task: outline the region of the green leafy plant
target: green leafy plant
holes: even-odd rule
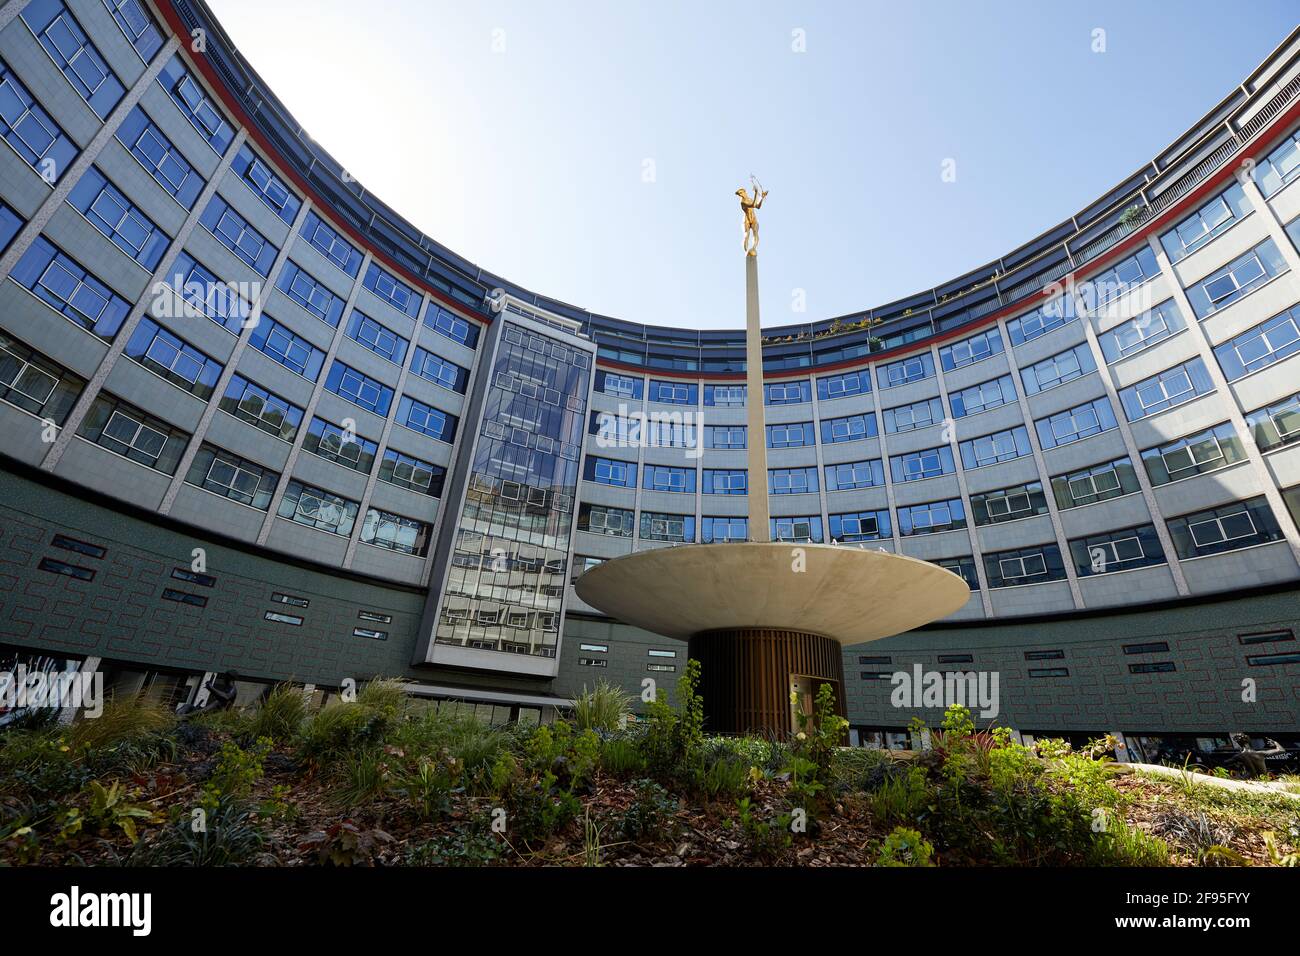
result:
[[[933,847],[918,831],[900,826],[890,833],[883,843],[877,857],[876,865],[884,867],[932,867]]]
[[[307,715],[307,707],[303,688],[288,684],[279,684],[272,689],[248,721],[248,733],[255,738],[264,737],[279,741],[289,741],[298,733]]]
[[[373,866],[383,849],[394,842],[392,835],[380,829],[363,830],[350,820],[343,820],[325,830],[312,832],[300,846],[301,850],[315,857],[316,861],[323,865],[336,866]]]
[[[134,844],[139,838],[138,823],[143,822],[155,822],[156,813],[146,806],[131,801],[134,794],[128,792],[120,782],[114,781],[107,788],[97,780],[92,780],[88,785],[89,804],[86,813],[86,820],[101,831],[119,829]]]
[[[738,811],[737,824],[750,852],[760,858],[773,858],[792,843],[791,823],[792,818],[789,813],[779,813],[770,821],[761,819],[755,811],[750,799],[746,797],[738,800],[736,805]]]
[[[574,712],[574,722],[580,730],[613,731],[622,729],[630,711],[631,697],[616,685],[601,680],[597,682],[594,689],[588,690],[584,687],[584,692],[575,699]]]

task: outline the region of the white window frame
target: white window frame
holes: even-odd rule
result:
[[[1195,522],[1188,522],[1188,531],[1197,547],[1201,548],[1254,536],[1259,533],[1249,509],[1243,508],[1242,510],[1225,515],[1221,515]],[[1251,529],[1247,532],[1229,535],[1223,524],[1224,520],[1244,517]],[[1212,526],[1218,531],[1219,536],[1216,540],[1203,542],[1197,536],[1197,529]]]

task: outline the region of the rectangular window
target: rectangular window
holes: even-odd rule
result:
[[[883,389],[895,387],[933,377],[934,373],[933,356],[929,352],[877,366],[878,386]]]
[[[214,195],[200,218],[200,222],[215,238],[238,258],[264,277],[268,275],[273,264],[278,255],[278,248],[265,237],[218,195]]]
[[[1169,651],[1169,646],[1167,642],[1161,641],[1126,645],[1122,645],[1123,654],[1129,655],[1155,653],[1163,653]]]
[[[721,543],[733,541],[746,541],[748,537],[747,519],[742,517],[718,517],[704,516],[702,520],[702,535],[701,539],[703,543]]]
[[[1225,422],[1212,428],[1142,452],[1142,459],[1153,485],[1159,485],[1226,467],[1245,458],[1244,448],[1231,423]]]
[[[330,226],[314,211],[309,211],[302,226],[301,235],[332,263],[351,278],[356,278],[363,255],[336,230]]]
[[[93,165],[83,176],[69,195],[68,202],[85,216],[96,228],[134,260],[151,271],[156,267],[170,240],[150,219],[133,204]]]
[[[770,406],[779,405],[788,405],[806,403],[811,401],[810,385],[808,380],[769,383],[765,385],[764,394],[765,404]]]
[[[690,469],[647,464],[643,469],[643,478],[642,487],[649,490],[676,493],[695,493],[695,469]]]
[[[1141,351],[1185,329],[1185,321],[1171,298],[1152,309],[1109,330],[1098,337],[1099,345],[1108,364],[1113,364],[1123,358]]]
[[[346,335],[364,347],[392,363],[398,365],[403,364],[409,343],[407,339],[395,333],[358,310],[354,310],[349,321]],[[418,348],[411,368],[416,373],[431,380],[434,369],[433,363],[429,361],[432,354]],[[425,374],[426,363],[429,367],[430,375]]]
[[[1063,667],[1055,667],[1051,668],[1040,668],[1036,669],[1032,668],[1028,669],[1028,673],[1031,678],[1060,677],[1068,677],[1069,673],[1068,669]]]
[[[213,576],[192,571],[186,568],[177,567],[172,569],[171,576],[172,578],[196,585],[210,588],[215,586],[217,579]]]
[[[1161,235],[1160,241],[1171,262],[1176,263],[1208,243],[1249,213],[1251,209],[1240,183],[1234,182],[1229,188],[1180,221],[1171,229]]]
[[[651,657],[666,658],[677,658],[677,652],[667,650],[651,649],[647,651],[647,655]]]
[[[885,432],[889,434],[909,431],[936,424],[944,419],[942,402],[937,397],[902,406],[884,409],[883,414]]]
[[[208,601],[207,597],[177,590],[169,588],[165,588],[162,593],[162,599],[190,605],[198,607],[205,607]]]
[[[1276,630],[1247,634],[1238,634],[1239,643],[1246,645],[1252,645],[1266,643],[1288,642],[1296,640],[1294,634],[1291,630]]]
[[[791,542],[809,542],[820,543],[823,539],[821,516],[812,516],[782,517],[770,518],[770,537],[772,541]]]
[[[158,81],[199,135],[219,156],[224,155],[234,136],[233,128],[207,94],[184,66],[179,53],[158,74]]]
[[[121,327],[131,306],[120,296],[42,236],[38,236],[11,272],[11,278],[65,317],[106,341],[111,341]]]
[[[1057,660],[1065,658],[1062,650],[1044,650],[1040,651],[1024,651],[1024,660],[1029,661]]]
[[[1103,306],[1159,274],[1159,265],[1154,252],[1148,245],[1143,244],[1134,255],[1127,258],[1083,283],[1079,288],[1084,300],[1085,310],[1089,313],[1095,313]]]
[[[968,555],[960,557],[936,560],[934,563],[959,576],[965,581],[971,591],[979,590],[978,573],[973,556]]]
[[[376,263],[372,262],[363,280],[363,286],[378,298],[386,302],[399,311],[412,318],[418,317],[422,297],[408,285],[395,277]]]
[[[345,303],[343,299],[313,277],[290,259],[283,266],[277,278],[277,288],[306,311],[332,327],[337,327],[343,312]]]
[[[998,490],[971,494],[970,501],[975,524],[979,526],[1011,521],[1048,512],[1048,506],[1042,483],[1037,481]]]
[[[985,332],[940,348],[939,353],[942,368],[947,372],[970,365],[996,354],[1002,353],[1004,348],[1000,332],[996,327]]]
[[[446,472],[445,468],[399,452],[391,448],[386,448],[382,459],[378,479],[419,493],[437,497],[442,495]]]
[[[1139,527],[1120,530],[1071,540],[1069,546],[1078,575],[1082,577],[1103,574],[1167,563],[1154,526],[1145,525]]]
[[[894,482],[914,481],[954,473],[955,467],[951,447],[945,446],[889,457],[891,477]]]
[[[743,469],[722,470],[718,469],[705,469],[703,473],[703,482],[702,493],[720,495],[747,495],[747,471]]]
[[[1279,525],[1263,496],[1175,518],[1168,521],[1169,530],[1179,557],[1185,559],[1235,550],[1280,539],[1282,535]]]
[[[769,486],[770,494],[775,495],[816,493],[818,489],[817,469],[813,466],[803,468],[785,468],[769,469]]]
[[[286,624],[292,626],[302,626],[304,618],[300,616],[288,614],[281,612],[268,610],[264,612],[264,620],[272,622]]]
[[[33,415],[62,425],[85,386],[85,381],[36,351],[0,332],[0,399]]]
[[[885,485],[882,460],[872,459],[824,466],[826,491],[844,491],[870,487],[879,487]]]
[[[206,400],[213,392],[224,366],[148,318],[142,318],[124,349],[125,354],[156,374],[184,390]]]
[[[704,389],[704,405],[712,407],[744,407],[746,398],[746,385],[715,385],[705,384]],[[629,384],[633,379],[624,377]]]
[[[236,285],[222,281],[210,270],[182,249],[171,268],[171,285],[183,304],[183,311],[194,317],[203,316],[217,323],[228,331],[238,335],[245,326],[251,313],[251,305],[240,295]]]
[[[147,64],[164,45],[164,37],[152,15],[140,0],[103,0],[104,4],[143,62]]]
[[[431,303],[424,316],[424,324],[436,333],[468,347],[472,349],[476,348],[479,335],[479,327],[475,324]]]
[[[455,416],[425,404],[405,394],[400,401],[396,419],[397,423],[441,442],[450,443],[454,441],[458,420]]]
[[[42,558],[38,564],[38,569],[47,572],[75,578],[84,581],[93,581],[96,572],[91,569],[50,558]]]
[[[582,504],[579,509],[577,526],[579,531],[623,537],[632,537],[634,524],[634,514],[631,510],[588,504]]]
[[[992,380],[949,393],[949,401],[954,418],[961,418],[1018,401],[1013,378],[1008,374]]]
[[[189,435],[102,390],[78,430],[78,435],[113,452],[168,475],[174,474],[189,439]]]
[[[813,427],[812,422],[766,425],[767,437],[767,448],[786,448],[811,446],[815,444]]]
[[[608,645],[604,644],[580,643],[579,647],[580,651],[583,651],[599,653],[607,653],[609,649]]]
[[[892,527],[889,510],[882,510],[842,513],[829,515],[829,528],[832,541],[846,543],[892,538]]]
[[[698,404],[698,386],[690,383],[651,380],[649,400],[663,404],[692,405]]]
[[[1261,451],[1268,451],[1300,441],[1300,393],[1295,393],[1273,404],[1246,414],[1246,423],[1256,443]]]
[[[220,409],[286,441],[293,441],[303,417],[303,410],[277,395],[251,382],[239,375],[233,375],[220,402]]]
[[[388,632],[365,628],[357,627],[353,629],[353,636],[376,640],[387,640]]]
[[[358,619],[368,621],[380,623],[391,623],[393,615],[364,610],[358,611]]]
[[[232,162],[232,168],[250,190],[286,224],[292,224],[301,206],[301,201],[294,193],[246,143],[241,148]]]
[[[1086,505],[1135,492],[1141,489],[1129,458],[1125,457],[1067,474],[1055,476],[1051,479],[1053,494],[1058,506],[1061,510]]]
[[[972,469],[1001,462],[1012,460],[1032,454],[1027,431],[1022,425],[1010,429],[968,440],[959,443],[959,450],[965,469]]]
[[[270,599],[274,602],[300,608],[305,608],[309,607],[309,599],[280,592],[273,592]]]
[[[877,436],[878,430],[875,416],[868,413],[821,420],[821,437],[823,445],[860,440]]]
[[[262,511],[267,511],[280,477],[278,473],[205,442],[195,455],[186,479],[187,483]]]
[[[1271,318],[1222,344],[1215,347],[1214,352],[1227,380],[1233,382],[1300,352],[1300,307],[1295,307]]]
[[[746,449],[746,426],[710,426],[706,425],[704,430],[705,448],[726,449]]]
[[[312,419],[303,443],[304,450],[323,458],[364,474],[370,474],[377,454],[377,444],[358,435],[352,430],[346,430],[318,417]]]
[[[605,394],[639,401],[643,397],[644,385],[644,379],[634,376],[602,370],[597,370],[595,374],[595,391]]]
[[[249,340],[250,344],[283,366],[313,382],[318,379],[324,360],[324,353],[312,346],[309,342],[263,313]]]
[[[1213,390],[1213,383],[1202,359],[1197,357],[1121,390],[1119,396],[1128,421],[1136,421],[1184,403]]]
[[[417,347],[412,359],[411,370],[421,377],[441,387],[459,394],[465,394],[469,374],[468,370],[437,355],[421,347]]]
[[[60,0],[32,0],[22,11],[21,16],[42,46],[73,87],[100,120],[105,120],[124,94],[124,86],[86,34],[77,20]]]
[[[1296,130],[1263,159],[1259,161],[1254,171],[1254,180],[1266,198],[1270,198],[1300,175],[1300,130]]]
[[[1020,373],[1026,394],[1032,395],[1080,377],[1097,369],[1088,344],[1085,342],[1022,369]]]
[[[174,144],[148,116],[140,106],[136,106],[118,128],[116,137],[162,188],[188,210],[192,208],[205,184],[204,180]]]
[[[1129,665],[1129,672],[1135,674],[1159,673],[1174,672],[1176,669],[1174,662],[1151,662],[1149,663],[1135,663]]]
[[[857,371],[817,378],[817,388],[819,400],[830,400],[853,395],[866,394],[871,391],[871,380],[869,368]]]
[[[640,516],[640,538],[646,540],[667,541],[685,543],[693,542],[695,538],[694,516],[647,512],[642,512]]]
[[[350,535],[358,512],[357,503],[312,486],[306,485],[293,479],[288,485],[278,510],[279,516],[313,528],[346,537]]]
[[[1064,295],[1052,301],[1044,304],[1033,311],[1007,321],[1006,325],[1009,338],[1013,346],[1018,346],[1075,320],[1077,316],[1073,296]]]
[[[985,570],[990,589],[1063,580],[1067,577],[1059,547],[1053,543],[1017,550],[984,554]]]
[[[1270,666],[1300,663],[1300,652],[1291,652],[1268,655],[1247,655],[1247,662],[1249,666]]]
[[[1186,293],[1197,319],[1202,319],[1226,307],[1287,270],[1286,262],[1271,239],[1267,239],[1251,250],[1187,288]]]
[[[419,557],[426,555],[428,550],[430,527],[424,522],[390,513],[372,507],[368,510],[362,526],[360,541],[365,544]]]
[[[95,559],[103,559],[107,553],[107,549],[101,546],[68,537],[64,535],[56,534],[52,537],[51,546],[73,552]]]
[[[1046,418],[1034,420],[1041,447],[1047,449],[1070,443],[1118,427],[1109,399],[1103,397]]]
[[[967,523],[963,504],[960,498],[908,506],[900,506],[897,510],[900,537],[944,532],[966,527]]]
[[[4,61],[0,59],[0,133],[23,160],[27,163],[52,186],[72,164],[80,152],[74,142],[39,104]]]
[[[598,483],[619,487],[636,487],[637,463],[591,456],[587,456],[584,465],[584,479]]]

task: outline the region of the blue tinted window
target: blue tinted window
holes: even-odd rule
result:
[[[19,155],[52,185],[58,180],[79,154],[78,148],[62,129],[36,101],[5,63],[0,59],[0,133]]]
[[[276,437],[286,441],[293,441],[304,414],[303,410],[283,398],[236,374],[231,377],[220,403],[220,408],[224,411],[270,433]]]
[[[456,417],[440,410],[427,405],[409,396],[403,396],[400,401],[396,419],[398,423],[437,440],[449,443],[454,440],[457,423]]]
[[[1007,331],[1012,345],[1017,346],[1064,325],[1077,318],[1074,298],[1069,295],[1063,295],[1026,314],[1007,321]]]
[[[1022,425],[1016,427],[959,443],[959,450],[965,469],[972,469],[1025,456],[1032,454],[1027,430]]]
[[[963,367],[1000,353],[1004,350],[1000,331],[995,327],[987,331],[940,348],[939,353],[942,367],[948,371]]]
[[[1042,449],[1047,449],[1066,444],[1116,427],[1117,423],[1109,400],[1103,397],[1042,419],[1035,420],[1035,426]]]
[[[694,405],[698,403],[698,386],[693,383],[675,382],[652,380],[650,386],[649,401],[671,404]]]
[[[152,122],[140,106],[136,106],[121,124],[116,133],[118,140],[144,167],[156,181],[184,207],[190,210],[206,183],[158,126]]]
[[[702,483],[702,493],[709,495],[747,495],[747,469],[704,469]]]
[[[954,418],[961,418],[994,408],[1016,402],[1017,398],[1014,382],[1010,375],[1004,375],[996,379],[974,385],[949,394],[949,401]]]
[[[162,47],[164,43],[162,32],[151,14],[140,0],[103,0],[105,6],[143,61],[149,62]]]
[[[595,372],[595,390],[602,393],[624,398],[639,400],[644,396],[644,380],[640,377],[599,369]]]
[[[888,510],[853,512],[829,515],[829,527],[831,539],[837,542],[855,542],[888,538],[892,537],[891,519]]]
[[[111,340],[120,328],[130,310],[129,303],[42,236],[37,238],[12,271],[11,278],[67,317],[105,340]]]
[[[170,331],[161,327],[148,317],[141,319],[124,350],[127,355],[174,384],[204,399],[211,395],[222,370],[223,366]]]
[[[60,0],[31,0],[20,14],[41,44],[74,88],[101,120],[105,119],[124,94],[124,87],[75,18]]]
[[[817,382],[818,400],[828,400],[851,395],[864,394],[871,391],[871,378],[869,369],[864,369],[831,376],[818,377]]]
[[[302,226],[301,235],[340,269],[355,279],[363,256],[352,244],[343,238],[339,232],[324,222],[318,214],[313,211],[309,211]]]
[[[1251,211],[1241,184],[1234,181],[1228,189],[1176,224],[1173,228],[1161,235],[1161,242],[1171,262],[1176,263],[1209,242]]]
[[[185,67],[178,53],[159,73],[158,81],[168,93],[177,107],[208,145],[219,155],[224,154],[234,136],[233,128],[203,89]]]
[[[335,359],[326,378],[325,387],[341,397],[382,417],[386,417],[394,394],[393,389]]]
[[[764,391],[765,405],[787,405],[811,402],[811,395],[810,384],[806,379],[797,381],[775,382],[766,384]]]
[[[1119,396],[1128,421],[1135,421],[1187,401],[1213,390],[1213,384],[1202,360],[1198,357],[1134,384],[1120,391]]]
[[[17,213],[4,203],[0,201],[0,253],[6,250],[13,239],[22,228],[25,223]]]
[[[704,387],[705,391],[704,404],[709,407],[744,407],[746,399],[746,386],[742,384],[716,385],[707,384]]]
[[[250,336],[250,344],[284,366],[312,381],[317,379],[323,364],[324,354],[302,338],[269,317],[264,312]]]
[[[642,487],[649,490],[678,493],[694,493],[696,484],[696,473],[694,468],[685,468],[646,464],[642,470]]]
[[[199,221],[224,245],[239,258],[263,276],[267,276],[278,254],[278,248],[270,242],[219,196],[213,196]]]
[[[251,307],[234,286],[221,280],[210,270],[197,261],[187,252],[182,249],[171,269],[171,281],[173,286],[194,315],[203,315],[232,332],[238,333],[250,315]]]
[[[373,262],[369,267],[362,284],[376,296],[412,318],[418,317],[421,298],[413,289]]]
[[[1218,346],[1213,350],[1228,381],[1232,382],[1300,352],[1300,307],[1295,307],[1271,318]]]
[[[785,448],[811,446],[815,444],[813,426],[811,422],[766,425],[767,441],[767,448]]]
[[[878,382],[882,389],[894,387],[929,378],[935,374],[932,356],[929,352],[881,365],[877,369]]]
[[[232,163],[233,170],[258,197],[285,223],[292,224],[301,206],[301,201],[281,178],[275,174],[261,158],[255,155],[251,147],[245,144],[240,149]]]
[[[620,487],[636,487],[637,463],[591,456],[585,458],[584,471],[584,479],[598,483]]]
[[[821,438],[823,445],[875,437],[878,433],[878,428],[874,414],[869,413],[821,420]]]
[[[276,285],[284,294],[310,313],[333,327],[337,327],[345,305],[343,299],[290,259],[283,266],[277,278]]]
[[[156,268],[171,239],[96,168],[91,166],[68,196],[68,202],[77,209],[102,233],[134,260],[151,271]]]
[[[1186,293],[1196,316],[1201,319],[1226,307],[1285,271],[1287,266],[1272,239],[1267,239],[1251,250],[1187,288]]]
[[[821,517],[816,515],[806,516],[776,517],[770,519],[770,536],[773,541],[806,541],[821,542],[823,538],[822,524]]]
[[[424,323],[439,334],[443,335],[472,349],[476,348],[480,332],[479,326],[444,309],[431,304],[425,315]]]
[[[429,381],[455,392],[463,394],[465,392],[469,371],[421,347],[417,347],[412,360],[412,372]]]
[[[883,486],[885,482],[884,478],[883,465],[880,459],[826,465],[824,469],[825,475],[825,486],[827,491],[841,491]]]
[[[1185,328],[1185,323],[1179,310],[1171,299],[1150,310],[1109,330],[1097,338],[1106,362],[1112,364],[1122,358],[1142,350],[1164,339]]]
[[[748,536],[747,519],[743,517],[719,517],[703,516],[702,521],[702,532],[701,539],[703,543],[738,541],[746,541]]]
[[[816,493],[819,489],[817,468],[812,466],[800,468],[781,468],[769,469],[769,493],[774,495]]]

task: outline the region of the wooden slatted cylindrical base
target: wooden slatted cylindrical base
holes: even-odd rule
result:
[[[838,715],[845,715],[842,644],[820,635],[796,631],[755,628],[744,628],[704,632],[689,639],[689,655],[701,664],[700,693],[703,699],[706,732],[724,734],[762,733],[784,737],[796,729],[790,691],[795,688],[812,700],[822,683],[831,683],[835,690]]]

